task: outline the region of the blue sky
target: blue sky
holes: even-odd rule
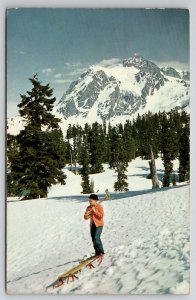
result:
[[[54,88],[54,94],[58,101],[72,81],[77,79],[90,65],[98,63],[104,60],[112,61],[115,59],[122,60],[131,57],[135,52],[139,53],[144,57],[157,63],[168,64],[178,68],[189,68],[189,15],[188,10],[179,9],[91,9],[31,8],[19,9],[9,9],[7,12],[7,112],[8,116],[14,116],[17,112],[17,105],[21,100],[20,95],[31,89],[29,78],[38,72],[38,78],[45,84],[50,83],[50,86]]]

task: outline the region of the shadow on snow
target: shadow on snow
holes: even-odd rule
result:
[[[117,200],[125,198],[129,198],[134,197],[139,195],[152,194],[160,192],[168,191],[170,189],[177,189],[188,185],[186,184],[181,184],[183,185],[167,187],[163,187],[155,189],[151,189],[135,191],[117,192],[110,193],[111,197],[112,201],[114,200]],[[78,202],[88,202],[88,198],[89,194],[85,195],[81,195],[59,196],[47,198],[47,200],[54,201],[54,200],[61,201],[72,200]],[[99,198],[100,199],[104,197],[106,195],[104,194],[98,194]],[[111,201],[111,200],[105,200],[107,201]]]

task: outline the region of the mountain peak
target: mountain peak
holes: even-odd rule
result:
[[[137,68],[142,71],[147,71],[151,73],[158,72],[156,73],[160,73],[160,70],[158,66],[154,63],[142,57],[140,54],[136,53],[131,57],[131,58],[123,60],[123,67],[133,67]]]

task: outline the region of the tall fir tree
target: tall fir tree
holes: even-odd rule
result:
[[[180,134],[179,141],[179,181],[181,182],[188,181],[190,178],[190,137],[189,138],[190,134],[189,122],[187,119],[187,121],[183,123],[183,126]]]
[[[119,161],[119,157],[121,150],[122,150],[121,145],[122,140],[119,134],[118,133],[118,129],[115,127],[111,127],[110,125],[108,133],[108,138],[109,156],[109,160],[108,160],[110,168],[113,169],[115,168],[117,162],[118,163]]]
[[[117,174],[117,180],[114,184],[114,190],[117,191],[127,191],[129,190],[128,187],[126,171],[127,171],[127,166],[126,162],[120,162],[116,163],[115,173],[116,172]]]
[[[102,166],[103,160],[103,155],[104,157],[103,148],[103,142],[102,138],[103,138],[101,126],[96,122],[92,124],[92,127],[89,133],[88,138],[89,146],[90,150],[89,154],[90,156],[91,172],[92,174],[97,173],[103,172],[103,164]]]
[[[89,178],[90,169],[89,152],[89,147],[86,136],[84,136],[83,139],[83,141],[80,148],[79,159],[79,163],[81,167],[80,170],[80,172],[82,180],[81,184],[82,188],[82,193],[84,194],[91,193],[91,186]]]
[[[127,177],[126,173],[129,159],[129,154],[127,151],[127,147],[124,135],[124,131],[123,127],[120,125],[113,129],[112,142],[112,156],[111,156],[113,160],[110,163],[110,167],[114,168],[116,173],[117,173],[117,180],[114,184],[114,187],[115,191],[127,191],[128,189]]]
[[[70,124],[67,130],[67,134],[66,137],[68,141],[69,147],[69,163],[71,167],[71,169],[76,175],[77,173],[77,166],[79,158],[80,147],[82,139],[83,133],[81,126],[77,125],[78,126],[74,125],[72,127]]]
[[[26,189],[30,190],[30,194],[26,198],[31,199],[41,197],[46,197],[48,188],[57,183],[65,184],[66,177],[61,169],[65,166],[66,160],[65,156],[66,150],[66,146],[63,140],[63,136],[60,128],[58,124],[60,120],[52,114],[53,105],[56,99],[53,95],[53,89],[50,88],[49,84],[43,86],[36,75],[29,79],[33,87],[31,91],[27,91],[26,95],[21,95],[21,103],[18,105],[20,114],[24,119],[26,123],[25,128],[17,136],[18,152],[16,158],[12,157],[8,154],[8,158],[10,165],[10,173],[14,179],[12,184],[17,186],[17,194],[21,191]]]
[[[132,126],[131,122],[127,120],[124,126],[123,137],[124,148],[125,156],[125,160],[129,162],[131,162],[131,160],[135,158],[136,150],[136,143],[133,137]]]

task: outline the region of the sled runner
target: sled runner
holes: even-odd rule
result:
[[[73,281],[76,279],[80,279],[75,275],[83,270],[82,269],[86,268],[84,267],[88,267],[91,269],[96,267],[93,264],[93,262],[97,260],[99,263],[100,265],[101,261],[102,263],[103,257],[102,255],[95,256],[92,256],[80,262],[77,266],[72,268],[59,276],[57,280],[54,282],[53,287],[53,288],[57,288],[64,284],[64,282],[66,279],[68,284],[71,278],[72,282]]]

